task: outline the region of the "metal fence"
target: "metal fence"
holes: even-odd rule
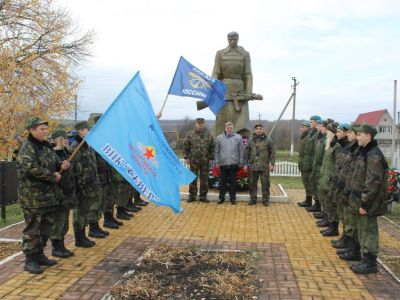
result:
[[[16,165],[16,161],[0,161],[0,194],[1,214],[3,219],[6,219],[5,212],[5,206],[11,204],[16,203],[18,198],[17,194],[18,184]]]
[[[300,177],[301,173],[298,168],[298,164],[294,162],[282,161],[280,161],[275,163],[275,167],[274,172],[271,173],[271,176],[290,177]],[[184,166],[189,167],[186,163],[184,159],[180,159],[180,160]]]

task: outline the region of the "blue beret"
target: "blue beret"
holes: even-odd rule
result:
[[[324,121],[324,120],[321,119],[317,121],[317,124],[322,125]]]
[[[351,124],[344,123],[340,123],[338,127],[336,128],[344,131],[345,131],[349,130],[351,126],[349,125]]]
[[[301,124],[302,127],[310,127],[310,125],[308,121],[302,121]]]
[[[314,115],[310,117],[310,120],[316,121],[321,120],[321,117],[317,115]]]

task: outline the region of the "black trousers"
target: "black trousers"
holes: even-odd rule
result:
[[[230,201],[235,201],[236,199],[236,174],[238,169],[238,165],[229,165],[225,166],[221,166],[220,168],[221,172],[220,181],[220,188],[219,199],[223,201],[225,198],[226,193],[228,190],[228,185],[229,187],[229,191]]]

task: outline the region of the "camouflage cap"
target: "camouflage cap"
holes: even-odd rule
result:
[[[336,128],[344,131],[346,131],[350,129],[350,125],[346,123],[340,123],[338,127]]]
[[[321,117],[317,115],[314,115],[310,117],[310,120],[317,121],[321,119]]]
[[[373,139],[377,133],[377,131],[375,127],[370,124],[366,123],[364,123],[360,125],[358,129],[358,132],[362,132],[368,134],[370,134]]]
[[[75,126],[75,129],[78,130],[87,128],[88,129],[92,128],[91,127],[90,124],[86,121],[80,121],[82,122],[78,122]]]
[[[255,123],[254,130],[256,127],[260,127],[264,128],[263,125],[264,124],[258,123],[256,125]]]
[[[349,129],[350,130],[356,133],[359,131],[360,125],[358,124],[352,124]]]
[[[52,138],[54,139],[60,137],[68,138],[67,137],[67,132],[63,129],[59,128],[55,130],[51,135]]]
[[[39,125],[44,124],[48,125],[48,122],[43,120],[36,116],[33,116],[28,119],[26,123],[26,129],[30,130],[28,129],[34,128]]]
[[[302,121],[301,123],[301,127],[308,127],[309,129],[310,125],[308,121]]]
[[[96,115],[93,119],[94,123],[98,123],[97,122],[101,117],[103,114],[98,114],[100,115]]]
[[[200,118],[196,118],[196,122],[203,123],[205,122],[204,118],[198,117]]]

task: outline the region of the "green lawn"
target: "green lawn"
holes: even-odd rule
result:
[[[301,177],[275,177],[271,176],[271,184],[282,184],[283,188],[286,189],[303,189],[304,187],[302,183]]]
[[[16,204],[14,204],[6,206],[6,220],[4,220],[0,218],[0,228],[2,228],[15,223],[23,220],[23,215],[20,207],[18,203]]]

